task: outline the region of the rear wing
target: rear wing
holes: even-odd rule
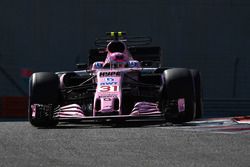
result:
[[[160,61],[161,63],[161,48],[159,47],[130,47],[128,48],[133,58],[133,59],[138,60],[141,64],[142,67],[156,67],[156,68],[161,66]],[[99,61],[105,61],[106,55],[107,57],[107,51],[106,53],[105,49],[90,49],[89,52],[89,58],[88,63],[90,67],[94,62]]]

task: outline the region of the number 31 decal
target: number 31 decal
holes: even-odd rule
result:
[[[117,92],[119,90],[119,86],[113,85],[115,86],[99,86],[98,89],[99,92]]]

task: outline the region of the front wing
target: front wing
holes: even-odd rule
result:
[[[138,119],[159,118],[164,118],[164,114],[159,110],[158,105],[159,104],[148,102],[139,102],[137,103],[136,103],[133,109],[129,115],[107,115],[107,113],[102,113],[105,115],[99,116],[88,116],[84,115],[84,112],[82,108],[77,104],[72,104],[60,107],[58,107],[54,110],[52,112],[52,105],[48,105],[34,104],[31,106],[32,112],[32,116],[33,118],[42,117],[52,118],[53,120],[64,121],[74,121],[95,120],[125,120]],[[177,105],[178,103],[178,108],[179,112],[183,112],[185,109],[185,103],[184,99],[179,99]],[[116,112],[110,111],[108,112],[110,113],[114,113]]]

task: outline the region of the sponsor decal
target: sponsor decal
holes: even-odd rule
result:
[[[129,67],[137,67],[138,66],[138,62],[136,61],[129,61],[128,64]]]
[[[107,94],[109,95],[100,95],[99,98],[117,98],[117,95],[111,94]]]
[[[117,85],[118,82],[102,82],[104,83],[100,83],[100,85]]]
[[[102,77],[109,77],[120,76],[121,73],[119,72],[100,72],[99,76]]]
[[[106,78],[105,77],[105,81],[109,82],[113,82],[114,80],[114,78],[108,78],[110,77]]]
[[[108,78],[110,77],[106,78],[105,77],[105,82],[102,82],[98,84],[102,86],[109,85],[117,85],[118,84],[117,80],[116,82],[114,78]]]
[[[102,68],[103,64],[104,63],[96,62],[95,65],[96,68]]]

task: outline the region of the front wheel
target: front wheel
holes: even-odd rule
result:
[[[193,79],[191,74],[189,70],[188,69],[180,68],[172,68],[174,69],[169,69],[164,71],[162,75],[163,81],[161,92],[160,102],[160,106],[162,111],[165,115],[166,121],[175,123],[179,123],[191,121],[195,118],[196,114],[195,93]]]
[[[53,73],[45,72],[38,72],[40,73],[35,73],[30,77],[29,88],[29,98],[28,115],[28,119],[31,124],[36,127],[52,127],[57,125],[59,122],[52,119],[53,113],[54,108],[59,104],[60,95],[59,90],[59,79],[57,75]]]

